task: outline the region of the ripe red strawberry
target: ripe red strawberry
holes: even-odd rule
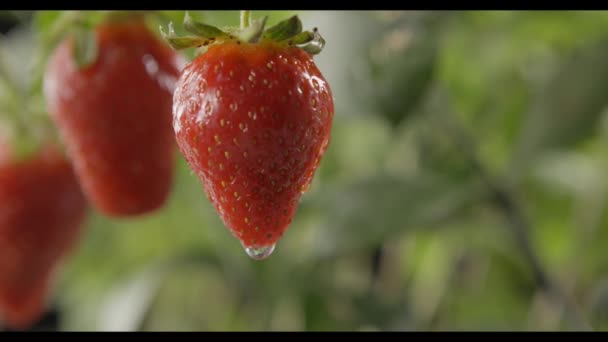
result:
[[[175,133],[180,150],[201,181],[208,196],[225,224],[242,243],[251,257],[261,259],[268,256],[293,219],[302,193],[307,189],[329,143],[334,107],[330,87],[315,64],[310,53],[285,41],[262,40],[252,42],[220,36],[207,50],[186,67],[176,86],[173,108]]]
[[[161,207],[168,197],[172,183],[175,145],[171,124],[172,92],[184,59],[146,28],[143,20],[136,20],[109,21],[99,24],[95,29],[95,33],[98,53],[93,63],[83,68],[78,68],[73,53],[73,40],[68,38],[56,49],[47,66],[44,87],[50,113],[60,132],[85,193],[92,204],[103,213],[110,216],[128,216],[149,213]]]
[[[87,204],[72,168],[67,159],[53,148],[47,148],[23,159],[13,159],[6,148],[0,154],[0,235],[0,321],[13,328],[25,328],[33,323],[43,314],[52,276],[59,263],[73,247],[77,241],[85,220]]]

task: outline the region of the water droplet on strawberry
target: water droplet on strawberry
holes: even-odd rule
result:
[[[300,189],[301,194],[304,194],[309,190],[311,183],[312,182],[308,181],[302,185]]]
[[[274,244],[270,246],[258,247],[245,247],[245,251],[247,255],[251,258],[255,260],[262,260],[268,258],[273,252],[275,248],[275,244]]]

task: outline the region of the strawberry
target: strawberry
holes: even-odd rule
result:
[[[97,54],[93,62],[82,67],[78,65],[73,52],[74,44],[72,37],[66,38],[53,53],[47,66],[44,79],[44,91],[52,118],[60,132],[86,196],[97,209],[108,216],[130,216],[149,213],[163,206],[167,199],[172,185],[175,145],[171,122],[172,91],[184,61],[180,56],[152,33],[141,18],[129,20],[110,20],[99,23],[94,30]]]
[[[0,229],[0,320],[12,328],[25,328],[34,323],[44,312],[46,299],[53,275],[60,262],[76,244],[85,220],[87,204],[71,165],[66,158],[54,148],[47,147],[33,155],[18,159],[12,156],[9,149],[5,147],[0,153]]]
[[[255,38],[246,40],[234,34],[220,33],[201,42],[209,47],[186,67],[177,83],[173,101],[174,128],[179,149],[200,180],[210,200],[226,226],[254,259],[263,259],[269,255],[294,218],[301,195],[309,186],[322,157],[328,147],[334,110],[332,95],[329,85],[315,64],[310,51],[316,51],[322,39],[318,33],[301,32],[299,19],[294,17],[262,33],[263,24],[243,32]],[[219,29],[193,24],[188,16],[185,27],[194,32],[209,33]],[[172,32],[164,37],[176,48],[182,48],[180,38]],[[297,47],[294,42],[315,40],[305,48]]]

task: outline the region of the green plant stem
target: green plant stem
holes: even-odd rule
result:
[[[243,10],[241,11],[240,12],[240,27],[241,29],[245,29],[249,27],[251,23],[251,11],[247,10]]]
[[[3,84],[8,96],[4,100],[7,102],[1,104],[7,108],[3,108],[1,115],[5,116],[5,117],[12,126],[14,136],[19,136],[26,133],[27,129],[23,121],[24,119],[25,109],[19,104],[27,103],[25,94],[23,92],[17,85],[11,77],[5,62],[1,50],[0,53],[0,83]]]
[[[45,64],[57,44],[60,40],[72,27],[74,25],[80,21],[82,13],[79,11],[65,11],[56,21],[50,29],[50,33],[47,39],[40,42],[40,48],[38,51],[36,60],[34,61],[32,73],[34,75],[32,84],[30,90],[30,96],[32,96],[41,90],[44,71],[46,64]]]
[[[514,239],[524,258],[530,266],[533,277],[537,287],[542,291],[558,306],[563,308],[567,323],[575,330],[592,330],[592,328],[572,301],[562,290],[557,282],[552,278],[535,250],[530,237],[531,225],[525,216],[523,209],[510,189],[502,186],[490,173],[480,158],[478,154],[473,136],[463,127],[457,121],[456,115],[447,109],[439,120],[448,126],[447,131],[452,137],[454,142],[471,164],[475,172],[485,185],[494,206],[503,213]]]

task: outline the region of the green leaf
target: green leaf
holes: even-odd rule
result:
[[[79,68],[84,68],[94,63],[97,57],[98,53],[97,39],[93,30],[82,28],[78,28],[74,34],[74,40],[73,51],[75,60]]]
[[[313,33],[308,31],[304,31],[306,32],[302,32],[299,34],[290,39],[289,42],[293,45],[298,45],[307,43],[313,40],[315,37]]]
[[[380,174],[371,177],[347,186],[333,189],[325,189],[320,196],[309,199],[317,210],[322,213],[327,220],[321,238],[324,242],[320,245],[331,245],[336,249],[341,251],[355,249],[380,243],[406,230],[431,226],[463,211],[475,197],[479,188],[473,183],[466,182],[458,184],[445,179],[427,174],[422,174],[403,179]]]
[[[190,15],[188,11],[186,11],[183,24],[185,29],[189,32],[201,37],[208,38],[213,38],[222,36],[226,36],[227,34],[218,28],[216,27],[199,22],[194,21]]]
[[[163,38],[173,49],[178,50],[186,49],[194,47],[199,47],[208,44],[209,40],[205,38],[193,36],[177,36],[175,33],[172,22],[168,24],[169,29],[169,33],[166,33],[162,27],[162,26],[158,27]]]
[[[608,98],[604,92],[608,85],[608,39],[578,51],[569,58],[543,86],[534,101],[521,129],[513,159],[513,170],[526,170],[529,162],[535,159],[537,155],[543,151],[571,146],[590,136],[596,127],[603,111],[608,104]]]
[[[36,11],[34,18],[34,26],[40,35],[44,36],[49,34],[53,26],[57,20],[62,14],[61,11]]]
[[[169,37],[164,39],[176,50],[180,50],[195,47],[199,47],[208,44],[209,40],[202,38],[191,36],[185,36],[183,37]]]
[[[263,33],[262,38],[265,39],[275,41],[280,41],[288,39],[302,32],[302,23],[298,16],[293,16],[286,20],[282,21],[275,25],[269,28]]]
[[[368,44],[368,48],[355,61],[357,68],[353,70],[353,80],[351,84],[361,101],[374,107],[373,111],[381,113],[393,126],[397,126],[416,111],[426,95],[434,77],[438,53],[438,41],[437,28],[435,22],[430,23],[420,28],[410,28],[405,25],[393,26],[372,38]]]

